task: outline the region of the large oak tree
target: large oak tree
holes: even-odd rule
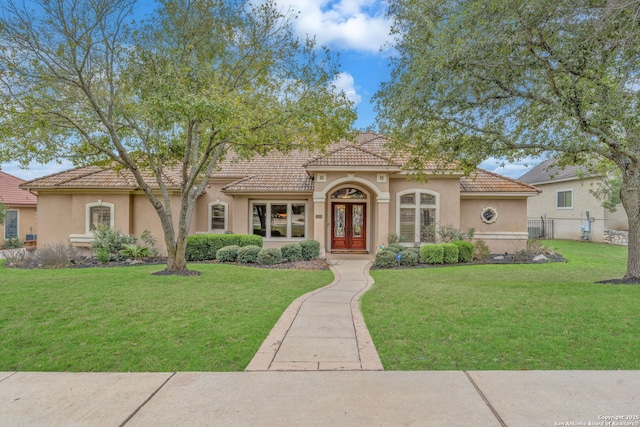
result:
[[[640,51],[640,3],[636,0],[562,0],[552,1],[508,0],[399,0],[391,3],[390,12],[394,20],[397,54],[394,60],[391,80],[382,86],[376,97],[380,128],[413,152],[413,166],[419,168],[422,161],[435,157],[458,161],[461,167],[471,169],[490,156],[513,161],[527,156],[554,155],[561,164],[585,164],[601,171],[612,165],[620,172],[622,183],[620,198],[629,220],[629,252],[626,279],[640,280],[640,81],[638,62]]]
[[[253,3],[242,0],[158,0],[156,10],[144,16],[134,0],[33,0],[22,2],[7,1],[0,8],[0,160],[46,161],[67,156],[79,164],[99,162],[130,170],[157,212],[162,225],[168,255],[167,272],[186,272],[185,249],[196,198],[203,192],[217,163],[230,150],[245,157],[275,149],[318,148],[345,135],[355,118],[351,103],[331,85],[338,71],[335,58],[311,40],[300,40],[293,31],[294,12],[280,9],[271,0]],[[170,169],[180,174],[179,208],[172,207],[170,190],[162,176]]]

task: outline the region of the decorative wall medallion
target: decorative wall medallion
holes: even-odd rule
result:
[[[481,217],[482,221],[489,224],[492,223],[496,222],[498,215],[496,209],[495,209],[491,207],[485,207],[482,211],[481,213]]]

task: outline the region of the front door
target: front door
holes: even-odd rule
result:
[[[366,251],[366,203],[340,203],[336,202],[332,204],[332,250],[341,250]]]

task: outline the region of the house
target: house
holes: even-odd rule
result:
[[[614,213],[602,206],[601,202],[589,191],[596,188],[603,178],[589,173],[583,166],[568,166],[562,169],[556,166],[554,159],[547,159],[520,177],[519,180],[530,184],[543,191],[535,200],[527,205],[527,217],[530,222],[531,231],[537,232],[541,229],[542,219],[546,219],[547,236],[560,239],[578,240],[583,239],[598,242],[610,241],[611,232],[606,230],[628,231],[628,221],[624,210],[620,204]],[[553,234],[548,231],[552,226]]]
[[[0,170],[0,203],[3,203],[7,208],[5,221],[4,225],[0,225],[0,247],[2,247],[7,239],[12,238],[17,238],[27,242],[35,241],[37,230],[37,214],[36,210],[37,202],[37,197],[28,191],[19,188],[25,181]]]
[[[533,186],[483,170],[467,177],[455,171],[430,163],[425,171],[428,181],[416,181],[403,167],[405,162],[401,156],[392,155],[386,147],[386,137],[371,133],[361,133],[352,141],[342,140],[329,146],[324,152],[295,151],[285,154],[278,152],[244,161],[229,154],[213,175],[205,192],[197,199],[190,233],[224,233],[257,234],[264,237],[265,248],[308,238],[318,240],[323,252],[375,253],[377,244],[386,244],[392,235],[408,246],[437,240],[435,227],[447,225],[460,229],[474,228],[476,238],[484,240],[493,252],[510,252],[523,248],[527,239],[526,217],[527,199],[539,193]],[[91,230],[98,224],[107,224],[125,233],[139,236],[147,228],[162,245],[162,230],[155,211],[128,170],[87,166],[51,175],[25,183],[22,188],[38,193],[39,212],[46,212],[40,219],[40,243],[70,242],[78,246],[88,246],[92,238]],[[164,177],[177,207],[179,174],[169,170]]]

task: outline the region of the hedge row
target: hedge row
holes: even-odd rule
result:
[[[399,265],[414,265],[420,262],[430,264],[447,264],[464,263],[472,261],[474,253],[474,245],[467,241],[455,241],[451,243],[433,244],[427,244],[417,248],[409,247],[411,248],[404,247],[398,244],[392,244],[377,253],[375,260],[375,266],[383,268],[389,268]]]
[[[244,264],[253,263],[257,263],[261,265],[273,265],[285,261],[311,260],[317,258],[320,252],[320,245],[318,241],[309,239],[296,243],[285,244],[280,248],[267,248],[263,249],[257,245],[248,245],[244,246],[236,245],[231,245],[225,246],[219,249],[216,254],[215,259],[221,262],[238,262]]]
[[[262,247],[263,243],[262,237],[255,235],[227,234],[199,234],[190,236],[187,241],[186,256],[187,261],[197,261],[212,260],[216,259],[216,254],[221,248],[234,245],[240,247],[252,245]]]

